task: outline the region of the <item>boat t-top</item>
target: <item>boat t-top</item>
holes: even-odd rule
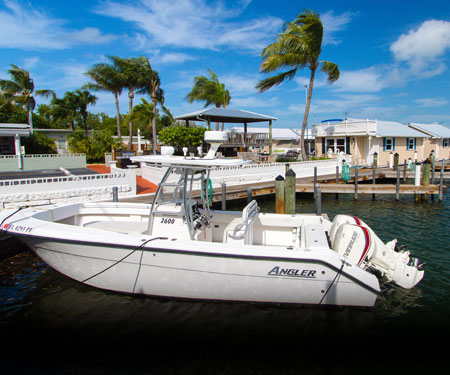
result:
[[[97,288],[132,294],[184,299],[273,303],[373,306],[380,292],[379,277],[404,288],[412,288],[423,278],[424,272],[417,259],[411,257],[409,251],[398,251],[395,240],[385,243],[361,220],[352,216],[338,215],[331,221],[322,216],[310,214],[278,214],[261,212],[255,200],[249,202],[241,212],[210,209],[211,187],[208,173],[217,168],[240,167],[249,161],[216,157],[216,151],[224,137],[223,132],[206,132],[204,137],[212,143],[210,151],[204,156],[173,156],[170,149],[164,149],[162,155],[135,156],[132,161],[160,165],[167,168],[151,204],[111,202],[59,204],[49,206],[9,209],[0,212],[0,226],[2,230],[19,239],[54,269],[73,279]],[[169,179],[171,175],[179,176],[178,180]],[[200,192],[195,191],[192,186],[200,186]]]

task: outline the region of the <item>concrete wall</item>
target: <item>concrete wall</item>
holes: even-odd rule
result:
[[[220,187],[223,182],[230,186],[251,183],[274,181],[278,175],[284,176],[286,167],[285,163],[263,163],[261,164],[255,164],[245,165],[241,167],[236,167],[220,168],[212,170],[210,176],[213,187]],[[331,160],[324,160],[300,162],[295,162],[289,163],[290,167],[296,174],[296,178],[305,177],[314,177],[314,167],[317,167],[318,175],[336,174],[337,159]],[[153,166],[148,166],[142,163],[141,167],[142,173],[142,177],[155,184],[159,183],[166,169]],[[169,181],[174,181],[180,176],[173,174]]]
[[[24,155],[20,156],[14,155],[0,155],[0,172],[11,172],[28,171],[48,169],[58,169],[61,167],[68,169],[73,168],[86,168],[86,154],[72,154],[68,155],[50,154],[41,154],[37,155]],[[19,169],[19,157],[22,158],[23,169]]]
[[[5,180],[0,180],[0,208],[12,207],[23,205],[41,205],[59,203],[93,201],[112,200],[113,187],[118,187],[119,197],[127,197],[136,195],[136,169],[122,170],[111,167],[111,174],[77,175],[58,177],[31,178],[27,179]]]

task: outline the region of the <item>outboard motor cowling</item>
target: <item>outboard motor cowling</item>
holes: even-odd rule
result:
[[[408,289],[414,287],[424,277],[423,265],[420,265],[417,258],[411,258],[409,251],[397,251],[396,248],[397,239],[384,244],[381,240],[366,223],[356,217],[345,215],[337,215],[334,219],[330,231],[330,240],[332,249],[349,261],[364,269],[373,269],[378,271],[389,280],[404,288]]]

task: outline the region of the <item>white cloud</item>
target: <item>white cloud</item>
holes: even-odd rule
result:
[[[230,21],[242,13],[249,1],[240,2],[240,7],[227,9],[221,1],[212,3],[204,0],[174,0],[169,2],[165,0],[139,0],[132,3],[121,3],[114,1],[106,1],[96,8],[95,12],[102,15],[116,18],[135,24],[150,40],[146,43],[150,46],[168,46],[196,48],[213,50],[225,46],[249,50],[259,50],[271,40],[282,24],[282,20],[272,17],[236,22]]]
[[[152,50],[149,57],[151,64],[155,66],[168,65],[178,65],[190,60],[195,60],[196,58],[187,54],[178,52],[168,52],[161,54],[161,50]]]
[[[29,70],[30,69],[36,66],[40,61],[40,60],[38,57],[34,56],[35,57],[30,57],[25,59],[23,64],[24,68]]]
[[[230,102],[230,106],[237,108],[242,108],[246,109],[251,108],[256,108],[256,107],[260,108],[265,107],[263,108],[270,107],[279,106],[280,102],[278,98],[272,98],[265,100],[259,97],[251,96],[253,97],[237,98],[232,97]]]
[[[406,34],[402,34],[395,42],[391,44],[390,49],[397,61],[401,62],[405,62],[409,65],[411,72],[419,76],[426,77],[430,77],[440,74],[446,67],[443,61],[438,61],[450,48],[450,22],[439,20],[429,20],[422,23],[419,28],[410,31]]]
[[[418,99],[414,101],[420,105],[420,107],[437,107],[446,105],[450,102],[449,101],[443,98],[421,98],[423,99]]]
[[[219,78],[225,85],[225,86],[230,92],[233,99],[237,96],[244,96],[257,93],[256,86],[259,81],[258,75],[250,75],[231,73],[233,74],[224,75]]]
[[[75,45],[88,44],[101,44],[109,42],[116,37],[102,34],[98,29],[88,27],[81,30],[71,30],[64,27],[66,21],[59,19],[53,18],[41,11],[32,9],[30,5],[26,7],[21,7],[16,1],[4,1],[5,9],[0,11],[0,47],[5,48],[16,48],[30,50],[37,50],[66,49]]]
[[[376,67],[372,67],[370,68],[353,71],[341,71],[340,74],[339,80],[334,83],[333,86],[337,91],[354,92],[377,92],[387,86],[387,84],[384,76],[380,73]]]
[[[352,18],[356,14],[349,12],[345,12],[339,15],[334,16],[333,11],[329,11],[320,16],[323,26],[324,30],[323,41],[323,45],[332,44],[338,44],[341,42],[334,34],[342,30],[350,23]]]

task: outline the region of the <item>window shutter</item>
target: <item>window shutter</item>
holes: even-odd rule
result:
[[[350,154],[350,137],[346,137],[346,148],[345,152],[346,154]]]
[[[395,151],[395,138],[396,137],[392,138],[392,151]]]
[[[326,152],[325,148],[326,146],[326,139],[324,136],[322,139],[322,154],[325,154]]]
[[[383,141],[383,151],[386,151],[386,139],[384,136]]]
[[[416,150],[416,140],[418,139],[414,138],[414,150]]]
[[[408,136],[406,139],[406,149],[409,150],[410,150],[409,142],[410,138]]]

